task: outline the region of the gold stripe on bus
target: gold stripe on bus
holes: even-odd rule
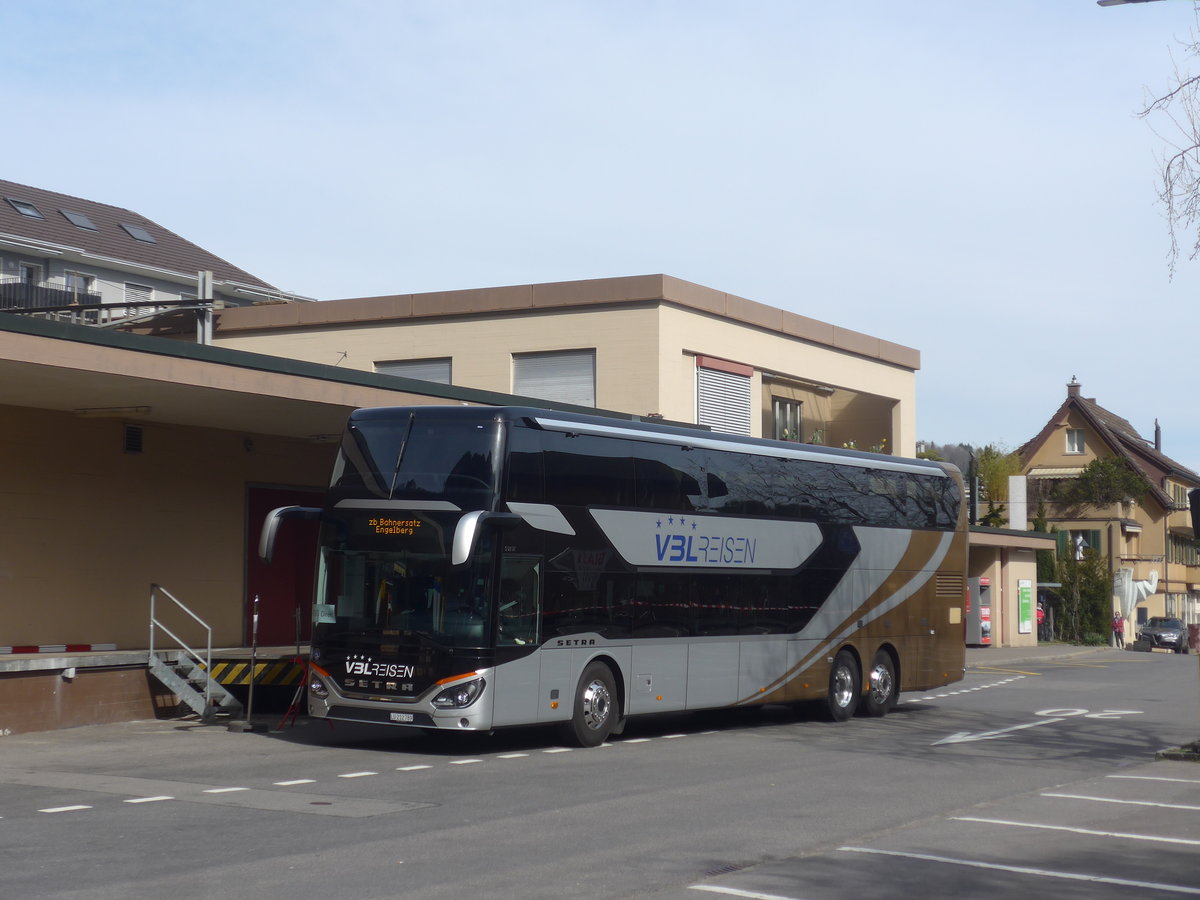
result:
[[[740,700],[737,704],[756,704],[785,701],[791,683],[820,657],[830,652],[834,645],[845,642],[837,636],[843,633],[856,621],[863,618],[885,603],[900,590],[907,587],[923,576],[921,583],[914,586],[907,599],[911,600],[928,586],[935,571],[927,571],[923,568],[934,561],[948,535],[950,539],[939,563],[956,552],[955,543],[960,537],[960,533],[916,531],[910,533],[906,551],[892,570],[866,600],[844,618],[837,627],[830,629],[831,640],[816,647],[798,661],[796,665],[753,694]]]

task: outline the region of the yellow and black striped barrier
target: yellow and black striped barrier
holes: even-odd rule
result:
[[[298,684],[304,675],[305,663],[295,659],[263,661],[252,664],[250,660],[242,659],[230,659],[213,661],[211,678],[222,686],[250,685],[252,670],[254,686],[274,685],[287,686]]]

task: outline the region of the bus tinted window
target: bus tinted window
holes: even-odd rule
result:
[[[546,493],[547,502],[568,505],[585,505],[630,506],[633,500],[634,469],[627,442],[603,438],[547,433],[543,438]]]
[[[408,416],[395,421],[371,423],[369,428],[361,429],[351,425],[344,434],[332,479],[331,490],[335,496],[388,498],[398,453],[409,425]]]
[[[495,483],[494,461],[497,439],[497,425],[493,423],[430,420],[416,417],[403,449],[395,479],[394,497],[412,499],[437,499],[449,501],[462,509],[486,509],[490,505]]]

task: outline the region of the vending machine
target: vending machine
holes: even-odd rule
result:
[[[965,621],[965,643],[970,646],[988,646],[992,645],[990,578],[968,578],[968,594]]]

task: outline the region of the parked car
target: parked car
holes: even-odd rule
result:
[[[1151,648],[1163,648],[1170,649],[1177,653],[1188,653],[1188,629],[1180,619],[1169,617],[1151,617],[1139,630],[1139,640],[1150,644]]]

